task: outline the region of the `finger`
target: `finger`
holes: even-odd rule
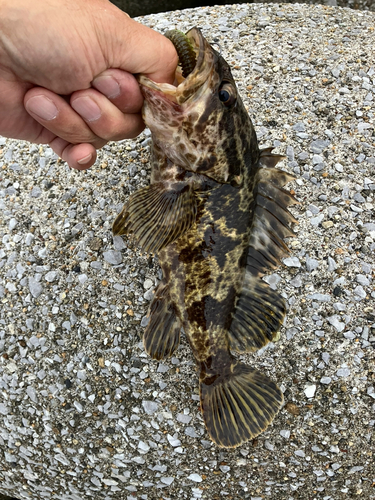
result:
[[[125,71],[117,69],[108,69],[96,77],[92,82],[92,86],[109,99],[118,109],[124,113],[139,113],[141,110],[143,102],[143,98],[137,81],[133,75]]]
[[[91,129],[85,122],[80,115],[75,112],[64,98],[48,90],[41,87],[35,87],[26,92],[24,99],[24,105],[26,110],[33,118],[54,135],[59,137],[72,144],[91,143],[98,149],[104,142],[98,137],[94,133]]]
[[[144,128],[144,124],[140,113],[126,114],[122,113],[115,104],[111,102],[102,94],[94,89],[88,89],[75,92],[72,96],[70,102],[72,107],[86,122],[95,135],[106,140],[119,140],[136,137]]]
[[[64,140],[58,137],[56,137],[48,143],[53,150],[53,151],[65,161],[67,162],[70,167],[79,170],[85,170],[91,167],[96,162],[96,150],[92,144],[85,143],[74,145],[76,144],[71,144]]]
[[[120,68],[134,74],[139,73],[145,74],[155,81],[159,82],[174,83],[174,75],[178,61],[177,53],[171,41],[162,35],[151,29],[129,18],[123,17],[119,11],[112,9],[108,9],[104,15],[110,16],[112,20],[102,19],[102,23],[107,23],[111,26],[111,30],[105,29],[99,30],[98,35],[103,51],[107,56],[107,66],[113,68]],[[116,41],[116,47],[113,46],[114,40]]]

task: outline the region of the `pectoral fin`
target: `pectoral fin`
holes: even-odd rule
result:
[[[171,184],[160,182],[143,188],[131,195],[123,210],[117,217],[113,225],[114,235],[131,234],[135,240],[145,251],[154,253],[160,250],[177,239],[191,227],[196,217],[196,197],[190,185],[184,182],[178,182]]]
[[[176,314],[172,303],[171,303],[168,291],[168,286],[162,281],[156,290],[155,295],[151,303],[149,311],[149,322],[144,332],[143,341],[146,352],[154,359],[160,360],[172,355],[179,345],[181,324]]]

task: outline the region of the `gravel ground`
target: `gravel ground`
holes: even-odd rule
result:
[[[209,441],[199,410],[198,384],[192,356],[185,339],[173,358],[157,364],[145,355],[140,340],[152,291],[161,275],[156,261],[126,241],[111,235],[111,222],[130,193],[149,182],[149,134],[104,147],[95,166],[87,172],[72,171],[47,147],[0,138],[0,391],[0,492],[21,499],[99,500],[170,499],[339,499],[352,498],[375,499],[374,441],[375,393],[374,240],[375,143],[374,128],[375,68],[373,49],[375,14],[322,6],[257,4],[193,10],[147,16],[141,21],[162,32],[172,26],[185,30],[197,24],[208,38],[220,44],[254,122],[261,145],[273,145],[288,158],[280,166],[297,176],[291,186],[301,203],[293,212],[298,221],[295,238],[289,242],[293,254],[267,281],[284,295],[290,308],[279,342],[243,359],[274,377],[284,391],[286,404],[267,431],[257,439],[235,450],[220,450]]]

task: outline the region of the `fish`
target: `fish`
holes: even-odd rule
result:
[[[286,311],[285,300],[261,278],[276,267],[290,252],[284,240],[294,235],[290,225],[297,222],[287,207],[298,203],[292,194],[283,187],[295,177],[275,167],[284,156],[272,153],[272,147],[260,149],[254,127],[241,99],[228,64],[218,51],[210,45],[198,28],[192,28],[185,34],[175,30],[166,34],[175,46],[179,57],[175,85],[154,82],[145,75],[138,75],[138,81],[144,98],[143,117],[152,134],[151,161],[151,184],[132,194],[115,220],[113,226],[114,235],[128,235],[146,252],[157,255],[163,276],[155,291],[148,311],[149,321],[143,336],[144,349],[155,361],[170,357],[178,348],[182,328],[191,347],[199,375],[200,405],[205,425],[212,441],[222,448],[234,448],[256,437],[267,428],[283,405],[283,393],[275,382],[265,373],[239,360],[233,353],[253,352],[278,339]]]

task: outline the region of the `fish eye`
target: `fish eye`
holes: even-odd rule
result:
[[[226,106],[229,106],[233,104],[236,100],[236,91],[233,85],[229,83],[225,82],[220,87],[218,93],[220,101]]]

